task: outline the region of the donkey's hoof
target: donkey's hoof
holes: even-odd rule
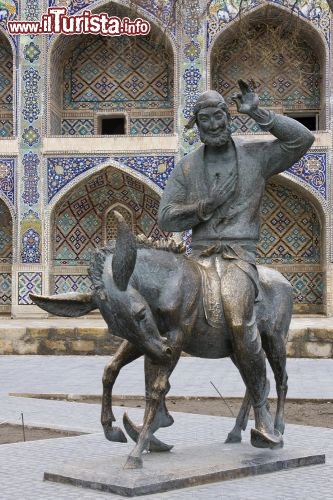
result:
[[[104,425],[103,428],[106,439],[113,442],[127,443],[127,439],[123,431],[118,427],[113,427],[109,425]]]
[[[123,468],[126,469],[139,469],[143,468],[143,462],[142,458],[139,457],[129,456]]]
[[[148,448],[149,452],[166,452],[170,451],[173,447],[173,445],[169,445],[161,441],[154,436],[152,436],[150,440]]]
[[[230,432],[227,437],[225,441],[225,443],[239,443],[243,440],[242,439],[241,435],[231,432]]]
[[[251,431],[251,442],[252,446],[259,448],[264,448],[277,449],[283,447],[283,440],[282,436],[279,431],[274,431],[274,434],[262,431],[252,428]]]
[[[283,422],[275,422],[274,427],[276,431],[280,432],[281,435],[285,434],[284,433],[285,427],[285,423]]]
[[[126,411],[123,416],[123,422],[125,430],[129,436],[133,441],[137,443],[139,438],[139,435],[142,429],[142,426],[138,426],[132,422]],[[161,452],[170,451],[173,447],[173,445],[169,445],[163,442],[158,439],[153,435],[151,435],[148,443],[147,450],[151,452]]]

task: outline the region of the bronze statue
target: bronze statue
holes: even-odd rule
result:
[[[276,434],[267,404],[266,375],[265,358],[257,325],[255,302],[261,300],[256,261],[256,245],[259,239],[260,225],[260,207],[266,180],[271,176],[289,168],[309,149],[314,139],[313,134],[298,122],[259,107],[259,99],[246,82],[239,80],[240,93],[233,96],[238,112],[246,114],[256,121],[259,126],[277,138],[273,141],[246,141],[231,137],[229,112],[223,97],[216,91],[205,91],[197,100],[192,118],[187,127],[197,125],[203,145],[178,163],[169,179],[162,196],[159,213],[159,225],[165,231],[181,231],[192,227],[192,239],[193,257],[203,265],[212,266],[217,270],[221,281],[221,298],[226,322],[231,334],[235,361],[250,394],[254,409],[256,430],[252,432],[252,445],[259,445],[263,440],[278,445],[282,438]]]
[[[31,295],[33,301],[48,312],[64,316],[81,316],[98,307],[111,333],[125,339],[104,372],[101,420],[105,435],[111,441],[127,441],[123,431],[112,425],[115,419],[112,410],[112,388],[121,368],[141,356],[145,355],[146,407],[142,426],[137,426],[124,414],[124,428],[136,444],[125,463],[126,468],[142,468],[142,451],[170,451],[170,446],[158,440],[153,434],[160,428],[172,425],[173,419],[166,408],[165,397],[169,390],[169,378],[183,351],[203,358],[219,358],[230,356],[238,368],[246,385],[246,394],[234,428],[228,435],[227,442],[241,441],[241,430],[245,429],[251,404],[255,412],[255,428],[250,431],[253,446],[273,448],[283,446],[284,418],[284,405],[287,389],[286,357],[285,344],[292,312],[292,287],[278,271],[255,265],[255,249],[259,234],[259,209],[266,178],[289,167],[310,147],[314,137],[309,131],[295,121],[258,108],[258,98],[244,82],[240,82],[242,93],[235,97],[240,112],[246,112],[278,138],[274,141],[243,142],[231,139],[228,111],[222,97],[216,92],[205,92],[198,100],[190,126],[196,121],[205,146],[188,155],[176,166],[163,195],[160,208],[160,224],[166,230],[177,231],[193,228],[193,257],[188,257],[172,242],[161,241],[154,243],[134,237],[120,214],[115,213],[119,226],[115,249],[110,245],[95,252],[89,269],[94,291],[86,294],[72,293],[46,297]],[[265,354],[273,370],[278,397],[277,413],[273,424],[267,403],[269,385],[266,379]]]
[[[111,441],[125,442],[126,438],[122,430],[112,425],[115,419],[112,410],[112,389],[121,368],[141,356],[145,355],[146,407],[142,426],[135,426],[125,413],[124,425],[129,436],[137,443],[125,464],[126,468],[142,468],[142,454],[143,450],[156,451],[166,451],[173,448],[153,436],[159,428],[169,426],[174,422],[166,407],[165,397],[169,390],[169,378],[178,361],[182,351],[192,355],[207,358],[220,358],[230,356],[234,360],[232,338],[221,309],[221,303],[213,298],[220,280],[213,268],[206,268],[184,254],[178,246],[163,241],[152,243],[142,238],[136,240],[120,214],[116,214],[119,221],[118,237],[114,249],[110,246],[96,251],[90,267],[90,275],[95,291],[91,293],[66,293],[47,297],[30,295],[34,302],[48,312],[62,316],[78,317],[98,308],[112,333],[125,339],[111,361],[105,368],[103,379],[103,394],[101,419],[105,435]],[[258,269],[262,300],[255,305],[257,323],[265,352],[274,372],[278,397],[278,404],[274,426],[279,433],[284,431],[284,404],[287,388],[285,343],[291,317],[292,305],[292,287],[278,271],[262,267]],[[241,430],[246,428],[251,402],[249,391],[247,391],[234,428],[228,435],[227,442],[240,442]],[[253,437],[258,446],[272,447],[280,444],[272,443],[265,438],[258,440]],[[218,307],[210,308],[211,303]],[[207,287],[210,291],[205,297]]]

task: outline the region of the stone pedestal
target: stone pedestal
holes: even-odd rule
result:
[[[43,474],[45,480],[69,484],[130,497],[167,491],[181,488],[246,477],[299,467],[321,464],[325,462],[325,455],[301,448],[281,449],[273,451],[256,449],[248,444],[230,444],[214,443],[203,446],[192,446],[165,453],[152,453],[144,455],[143,469],[135,470],[126,470],[122,468],[128,456],[112,457],[111,454],[100,460],[83,460],[76,464],[55,467]]]

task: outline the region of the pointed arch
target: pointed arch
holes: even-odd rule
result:
[[[247,79],[254,78],[263,106],[273,108],[279,112],[294,115],[310,116],[318,123],[317,128],[326,129],[328,125],[328,114],[325,83],[328,72],[328,51],[326,42],[322,34],[313,24],[280,5],[265,3],[243,14],[241,19],[233,21],[227,25],[216,35],[210,48],[208,58],[210,86],[215,89],[221,91],[230,103],[233,117],[233,128],[239,132],[257,132],[258,128],[253,121],[238,115],[231,99],[231,95],[238,90],[237,82],[239,78]]]
[[[59,35],[52,40],[49,47],[47,78],[48,100],[48,107],[46,115],[46,125],[47,135],[65,135],[69,136],[88,135],[101,135],[101,119],[121,118],[125,120],[125,135],[147,135],[172,134],[175,128],[177,104],[176,100],[178,83],[176,76],[176,44],[170,32],[161,26],[159,22],[140,7],[136,7],[135,14],[140,14],[151,23],[151,31],[148,36],[132,37],[106,37],[86,34],[74,36]],[[131,6],[117,1],[97,3],[91,11],[95,13],[105,12],[122,18],[131,14]],[[61,96],[59,89],[64,89]]]
[[[81,175],[72,185],[61,193],[49,208],[49,224],[48,243],[50,251],[49,256],[51,272],[50,278],[52,290],[58,293],[77,290],[86,291],[90,286],[90,281],[87,275],[87,267],[90,261],[91,254],[96,248],[104,245],[108,232],[111,237],[113,228],[111,211],[116,208],[121,210],[129,221],[135,234],[142,233],[153,239],[158,239],[166,235],[157,227],[157,215],[161,191],[157,186],[152,187],[152,183],[144,176],[128,168],[124,168],[114,162],[106,162],[103,166]]]

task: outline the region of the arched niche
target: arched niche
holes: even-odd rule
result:
[[[11,309],[12,297],[12,270],[13,248],[13,225],[11,213],[5,202],[0,197],[0,219],[1,223],[0,230],[0,313],[9,313]]]
[[[2,31],[0,31],[0,109],[0,139],[3,138],[12,137],[14,134],[13,107],[13,51],[10,43]]]
[[[174,48],[166,34],[150,21],[152,30],[148,35],[111,37],[87,34],[67,36],[61,34],[51,46],[48,76],[49,105],[47,130],[49,135],[83,136],[90,135],[146,135],[173,134],[174,130],[175,97],[174,72]],[[112,2],[92,12],[97,13],[102,11],[112,16],[135,18],[138,14],[127,7]]]
[[[325,253],[323,221],[315,203],[305,191],[289,183],[280,176],[276,176],[267,183],[261,209],[261,232],[258,247],[257,263],[276,268],[289,280],[293,287],[294,305],[294,313],[308,314],[315,313],[323,313],[325,309],[325,274],[324,269]]]
[[[90,286],[90,281],[87,275],[87,267],[90,262],[91,253],[98,247],[105,245],[108,234],[115,235],[115,225],[112,214],[112,210],[118,210],[130,224],[136,234],[142,233],[154,240],[167,236],[157,227],[157,215],[159,204],[159,195],[150,187],[135,177],[113,166],[109,166],[83,180],[77,184],[59,200],[53,209],[52,216],[52,279],[51,288],[57,293],[72,291],[86,291]]]
[[[213,44],[210,54],[210,69],[211,87],[222,93],[231,106],[233,131],[241,133],[258,132],[259,128],[254,121],[243,115],[238,115],[231,98],[232,94],[239,91],[237,83],[238,79],[252,80],[261,100],[263,106],[299,119],[312,130],[327,129],[327,112],[325,104],[325,87],[327,54],[321,35],[310,23],[296,16],[286,9],[271,5],[266,5],[243,16],[222,31]]]

